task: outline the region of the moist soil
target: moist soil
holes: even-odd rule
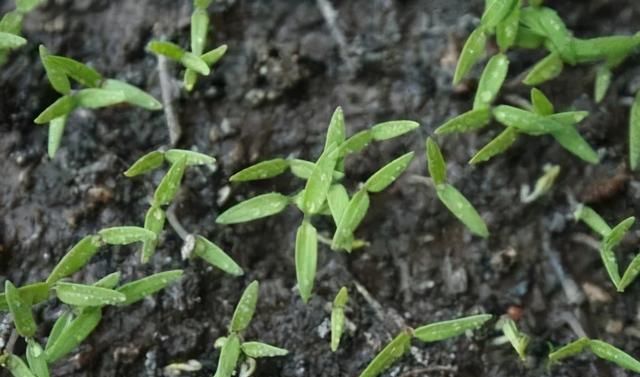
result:
[[[545,361],[551,344],[560,346],[582,335],[603,339],[634,355],[640,355],[640,284],[634,284],[623,294],[615,293],[592,242],[594,234],[570,217],[575,202],[587,201],[612,224],[639,211],[640,181],[626,169],[629,104],[640,85],[639,58],[632,58],[617,70],[607,98],[599,106],[592,101],[594,67],[568,67],[561,77],[541,87],[560,109],[580,109],[592,112],[579,129],[602,156],[601,164],[591,166],[571,156],[549,137],[523,137],[507,153],[479,166],[468,166],[468,158],[501,130],[497,124],[479,132],[438,138],[448,162],[449,179],[477,206],[492,232],[487,241],[473,236],[442,206],[425,176],[424,139],[445,120],[470,108],[480,67],[459,87],[450,85],[458,51],[482,12],[482,0],[370,0],[334,1],[338,26],[347,41],[340,47],[314,1],[283,0],[275,1],[219,0],[210,9],[213,25],[210,46],[226,43],[230,49],[212,75],[201,79],[192,94],[179,91],[173,103],[184,133],[176,146],[217,156],[218,167],[189,169],[174,210],[187,231],[205,235],[228,251],[247,273],[235,279],[197,260],[181,260],[181,238],[168,226],[152,262],[142,266],[137,247],[104,248],[73,280],[90,283],[113,271],[122,271],[124,282],[176,267],[186,270],[182,281],[130,308],[107,308],[100,326],[72,355],[52,366],[53,376],[162,376],[165,365],[197,359],[203,368],[186,376],[212,376],[219,353],[212,345],[224,332],[243,288],[254,278],[262,282],[258,310],[246,337],[288,348],[290,356],[259,360],[255,377],[356,376],[389,339],[403,328],[483,312],[519,318],[518,326],[532,336],[528,359],[522,363],[508,344],[502,344],[493,323],[472,335],[429,345],[414,342],[411,351],[383,375],[388,376],[609,376],[621,377],[633,374],[584,354],[548,370]],[[189,1],[152,0],[52,0],[26,17],[24,32],[29,41],[0,70],[0,274],[18,285],[43,280],[66,251],[83,236],[109,226],[142,224],[145,210],[163,171],[130,180],[121,173],[145,152],[169,145],[164,113],[125,107],[77,112],[70,118],[59,153],[53,161],[46,157],[46,128],[32,124],[36,115],[56,99],[38,59],[37,45],[42,42],[52,52],[87,62],[107,76],[125,80],[161,98],[156,58],[144,49],[150,38],[163,37],[188,47],[191,5]],[[347,255],[320,245],[315,295],[308,305],[303,305],[295,290],[294,237],[302,215],[292,208],[274,217],[236,226],[215,225],[216,216],[234,203],[271,190],[292,194],[303,186],[294,176],[230,186],[228,176],[258,160],[290,156],[314,160],[320,154],[331,112],[342,105],[350,134],[384,120],[409,119],[420,121],[420,130],[395,140],[377,143],[347,160],[347,184],[351,190],[387,161],[411,149],[419,156],[391,188],[372,197],[370,211],[356,233],[371,245]],[[548,1],[581,37],[636,33],[640,1],[590,1]],[[543,56],[541,52],[510,52],[511,73],[500,98],[503,103],[517,103],[528,96],[528,89],[519,84],[521,73]],[[338,352],[329,350],[329,304],[341,286],[349,287],[348,327]],[[561,172],[552,192],[531,204],[520,202],[520,186],[534,183],[547,163],[560,165]],[[42,341],[63,306],[52,300],[34,308]],[[636,253],[640,232],[634,229],[618,249],[624,267]],[[317,221],[318,230],[328,236],[333,230],[328,221]],[[11,332],[6,314],[2,332],[6,342]],[[181,78],[180,67],[169,65],[172,77]],[[0,11],[10,10],[13,2],[3,1]],[[25,345],[18,341],[13,349],[20,354]]]

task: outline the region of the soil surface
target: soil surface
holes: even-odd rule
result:
[[[174,104],[184,133],[177,146],[217,156],[217,169],[189,169],[175,209],[187,231],[201,233],[225,248],[248,273],[235,279],[198,261],[180,260],[181,239],[168,227],[161,245],[149,264],[141,265],[136,247],[111,247],[101,252],[74,280],[88,283],[116,270],[122,271],[124,282],[167,269],[185,268],[185,279],[151,298],[127,308],[108,308],[99,327],[74,354],[53,366],[54,376],[162,376],[165,365],[194,359],[202,362],[203,370],[184,375],[211,376],[219,354],[212,342],[223,334],[242,290],[253,278],[262,282],[258,311],[246,336],[290,349],[288,357],[260,360],[255,376],[312,377],[356,376],[399,329],[481,312],[521,316],[518,325],[533,337],[525,364],[507,344],[496,344],[500,333],[490,325],[472,335],[430,345],[414,343],[410,353],[388,370],[385,376],[511,377],[516,376],[631,376],[621,369],[584,354],[547,371],[546,362],[549,346],[567,343],[583,334],[605,340],[634,355],[640,355],[640,283],[633,284],[624,294],[616,294],[595,249],[589,244],[594,234],[570,218],[575,201],[587,201],[612,224],[639,211],[639,178],[626,172],[628,107],[640,84],[639,57],[632,58],[617,70],[609,93],[601,106],[591,100],[594,67],[568,68],[560,78],[542,86],[560,109],[578,108],[592,112],[579,129],[602,156],[602,163],[592,167],[564,151],[550,137],[523,138],[506,154],[474,168],[466,164],[471,155],[501,130],[497,124],[482,132],[438,138],[448,163],[450,180],[477,206],[492,232],[488,241],[474,237],[438,202],[433,187],[425,183],[424,140],[443,121],[470,108],[479,67],[461,87],[450,85],[458,50],[481,15],[483,0],[334,0],[338,25],[347,43],[340,48],[314,1],[285,0],[273,1],[219,0],[210,9],[213,26],[211,47],[226,42],[230,49],[211,76],[200,80],[193,93],[180,92]],[[0,274],[18,284],[43,280],[66,251],[83,236],[109,226],[142,224],[150,195],[164,172],[129,180],[121,174],[140,155],[169,143],[164,113],[126,107],[76,112],[68,122],[61,149],[54,160],[46,158],[46,128],[32,124],[36,115],[58,97],[46,81],[36,48],[42,42],[53,52],[87,62],[108,77],[124,79],[161,98],[155,57],[144,49],[149,39],[162,36],[188,47],[191,2],[166,0],[51,0],[26,18],[25,34],[30,44],[14,53],[0,73]],[[371,246],[348,255],[321,245],[315,294],[309,305],[303,305],[294,287],[293,240],[302,215],[292,208],[273,218],[232,226],[215,225],[216,216],[235,202],[273,190],[293,194],[303,183],[291,176],[255,183],[229,186],[228,177],[237,170],[265,158],[293,156],[313,160],[319,155],[330,116],[337,105],[343,106],[350,134],[383,120],[410,119],[421,122],[419,131],[393,141],[377,143],[347,161],[348,186],[353,189],[384,163],[411,149],[419,156],[394,186],[372,197],[371,209],[356,235],[369,241]],[[640,2],[632,0],[550,1],[578,36],[637,32]],[[343,284],[350,288],[349,327],[338,352],[329,351],[329,304]],[[520,75],[543,54],[518,51],[511,53],[511,74],[500,101],[510,104],[528,96],[527,88],[519,84]],[[561,165],[560,177],[550,194],[530,204],[520,203],[520,186],[534,183],[547,163]],[[43,340],[63,307],[52,300],[34,309]],[[618,249],[624,267],[636,252],[640,234],[637,227]],[[315,224],[327,236],[333,230],[326,221]],[[170,73],[180,79],[180,69],[172,64]],[[6,0],[0,3],[2,13],[13,6]],[[10,333],[4,316],[4,339]]]

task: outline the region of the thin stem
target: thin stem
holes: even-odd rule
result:
[[[167,59],[163,56],[159,54],[157,67],[159,76],[163,106],[167,123],[171,145],[176,145],[181,136],[182,132],[173,104],[174,95],[173,94],[174,90],[171,77],[168,72]]]

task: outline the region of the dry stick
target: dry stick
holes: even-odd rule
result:
[[[159,77],[161,89],[161,93],[165,115],[169,132],[170,142],[172,146],[176,145],[181,136],[182,132],[173,104],[174,94],[172,79],[169,74],[167,60],[164,56],[160,55],[159,54],[157,68],[159,73]]]
[[[357,281],[354,281],[354,284],[357,290],[372,308],[374,312],[380,321],[386,322],[390,319],[395,323],[398,328],[403,329],[407,328],[406,322],[404,320],[399,314],[392,309],[387,313],[385,311],[380,303],[370,294],[366,288]]]
[[[349,45],[343,32],[337,24],[337,12],[329,0],[316,0],[316,3],[326,23],[333,38],[338,43],[340,55],[348,66],[350,70],[354,70],[355,65],[349,55]]]
[[[557,252],[551,249],[548,236],[543,237],[542,246],[544,254],[546,255],[551,266],[554,272],[560,281],[565,294],[567,296],[569,304],[581,304],[585,299],[584,295],[578,287],[577,283],[569,276],[565,272],[562,266]]]

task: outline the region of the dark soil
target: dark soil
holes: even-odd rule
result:
[[[333,1],[350,50],[340,51],[314,1],[285,0],[273,1],[219,0],[211,9],[216,44],[226,43],[231,47],[214,74],[200,81],[192,94],[181,93],[175,104],[184,133],[179,145],[217,156],[218,170],[190,169],[179,197],[178,216],[189,231],[201,233],[223,246],[248,272],[237,280],[199,262],[180,260],[181,239],[169,228],[151,263],[141,266],[136,248],[111,248],[100,253],[75,279],[87,283],[119,269],[127,281],[158,271],[184,267],[186,276],[180,283],[130,308],[107,308],[101,325],[73,356],[54,365],[54,376],[161,376],[164,365],[198,359],[205,369],[191,376],[211,376],[218,356],[212,342],[223,334],[242,289],[254,278],[262,283],[258,312],[247,335],[291,350],[289,357],[259,360],[257,376],[304,377],[356,376],[403,324],[413,326],[483,311],[498,315],[523,311],[519,326],[533,336],[528,363],[521,363],[509,345],[494,345],[500,333],[489,326],[473,335],[427,346],[415,343],[410,353],[387,372],[386,376],[617,376],[632,374],[584,355],[546,371],[545,360],[550,344],[559,345],[577,338],[582,328],[589,336],[606,340],[635,356],[640,354],[640,283],[633,284],[624,295],[615,292],[595,250],[580,241],[589,231],[569,218],[573,201],[587,200],[613,224],[640,209],[640,180],[625,173],[628,106],[640,83],[639,58],[632,59],[617,71],[607,99],[599,107],[592,102],[593,67],[570,68],[558,79],[542,87],[560,107],[586,109],[592,113],[580,130],[602,155],[602,163],[591,167],[562,150],[551,138],[523,138],[508,153],[478,167],[467,166],[468,158],[499,131],[497,125],[484,132],[440,138],[452,181],[479,209],[493,233],[487,241],[472,237],[437,200],[434,190],[414,177],[427,175],[422,156],[417,159],[393,187],[373,198],[370,211],[357,233],[372,246],[346,256],[322,246],[314,299],[305,307],[294,290],[293,238],[302,216],[292,209],[273,218],[236,226],[218,226],[213,221],[221,211],[242,199],[272,190],[292,193],[302,185],[287,178],[228,187],[228,177],[237,170],[262,159],[291,155],[314,160],[320,152],[330,115],[338,104],[344,108],[350,133],[380,121],[404,118],[421,122],[420,132],[372,146],[347,162],[351,188],[390,159],[412,149],[423,155],[425,137],[446,119],[471,107],[474,80],[454,89],[450,84],[457,50],[478,20],[483,0],[377,0]],[[52,161],[46,157],[46,129],[32,124],[36,115],[56,98],[38,61],[37,45],[42,42],[53,52],[88,62],[107,76],[124,79],[161,97],[155,59],[144,47],[153,36],[164,36],[187,47],[191,1],[151,0],[52,0],[26,18],[25,33],[30,43],[0,69],[0,274],[18,284],[43,280],[66,250],[83,236],[107,226],[141,224],[150,197],[163,172],[132,180],[121,175],[128,165],[144,153],[169,143],[164,114],[127,107],[76,113],[69,121],[60,154]],[[589,1],[550,1],[580,37],[636,32],[640,1]],[[336,354],[329,351],[328,304],[343,284],[349,287],[351,298],[347,315],[352,324]],[[520,186],[534,183],[546,163],[560,164],[562,172],[551,194],[527,206],[519,201]],[[503,91],[503,101],[528,94],[515,77],[542,56],[537,53],[510,53],[513,80]],[[52,301],[34,310],[44,338],[62,307]],[[620,248],[624,266],[635,254],[640,233],[635,230]],[[575,281],[579,290],[567,292],[549,257],[556,256],[568,282]],[[354,288],[357,281],[385,308],[378,311]],[[321,232],[332,232],[328,224],[318,223]],[[12,6],[3,1],[0,12]]]

